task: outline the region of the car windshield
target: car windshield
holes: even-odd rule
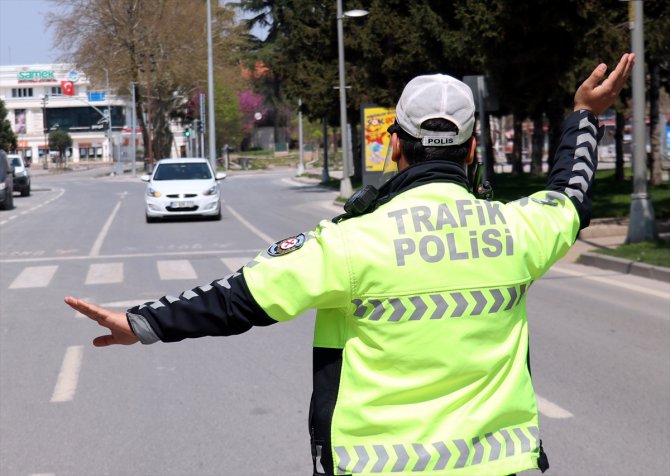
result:
[[[175,163],[171,164],[159,164],[159,165],[152,179],[156,181],[175,180],[200,180],[211,179],[212,175],[208,166],[206,163]]]
[[[22,165],[21,161],[20,159],[15,157],[14,159],[13,157],[11,162],[13,166],[17,167],[21,167]]]

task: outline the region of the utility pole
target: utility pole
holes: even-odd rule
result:
[[[131,81],[132,110],[131,125],[131,134],[130,141],[131,139],[132,169],[132,176],[135,177],[136,175],[136,110],[136,96],[135,91],[136,83]]]
[[[43,157],[44,159],[43,169],[48,170],[49,149],[47,131],[47,121],[46,108],[48,101],[48,96],[49,95],[45,94],[42,99],[43,115],[43,129],[45,145]]]
[[[148,168],[145,163],[145,169],[150,173],[153,171],[153,158],[152,135],[151,103],[151,89],[149,65],[149,60],[148,55],[145,51],[144,56],[146,79],[146,97],[147,119],[146,123],[148,142]]]
[[[113,147],[112,138],[112,125],[111,104],[108,69],[104,68],[106,75],[106,89],[107,111],[108,133],[108,158],[110,162],[114,163]],[[114,172],[116,172],[116,168],[113,168]]]
[[[302,101],[303,100],[299,99],[298,104],[299,129],[299,163],[297,173],[297,175],[302,175],[305,171],[304,157],[303,146],[303,133],[302,110]]]
[[[209,158],[211,167],[215,172],[217,167],[216,158],[215,128],[214,111],[213,71],[212,34],[211,5],[211,0],[207,0],[207,25],[208,47],[208,104],[209,108],[208,129],[208,134]]]
[[[647,190],[646,146],[647,142],[645,115],[645,76],[643,14],[643,0],[629,0],[630,27],[632,31],[632,50],[637,60],[633,67],[632,75],[633,97],[633,191],[631,198],[628,233],[625,243],[635,243],[645,241],[653,241],[658,238],[655,217],[650,195]]]

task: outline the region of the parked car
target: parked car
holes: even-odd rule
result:
[[[148,183],[145,196],[145,210],[147,223],[155,221],[160,218],[195,215],[210,217],[218,221],[221,217],[220,191],[218,182],[226,177],[226,173],[218,173],[214,174],[208,160],[203,158],[170,158],[160,160],[156,165],[152,174],[140,176],[142,180]]]
[[[5,151],[0,149],[0,209],[7,210],[13,209],[13,189],[14,167]]]
[[[8,156],[15,170],[13,182],[14,190],[20,192],[22,196],[29,196],[31,192],[31,178],[28,165],[20,155],[10,154]]]

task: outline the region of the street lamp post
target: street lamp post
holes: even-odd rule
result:
[[[208,116],[208,145],[209,159],[212,169],[216,171],[217,166],[216,159],[215,127],[214,94],[213,65],[212,29],[211,8],[211,0],[207,0],[207,25],[208,47]]]
[[[46,171],[48,168],[48,154],[49,148],[48,144],[47,127],[46,106],[48,102],[48,96],[46,93],[42,98],[43,120],[43,129],[45,146],[43,155],[44,161],[43,167]]]
[[[630,25],[632,32],[632,49],[637,60],[633,67],[632,76],[633,98],[633,155],[632,159],[633,171],[633,192],[631,196],[631,202],[629,218],[629,225],[626,243],[635,243],[643,241],[652,241],[657,238],[657,232],[654,212],[650,196],[647,190],[646,143],[645,104],[644,51],[643,11],[643,1],[638,0],[629,2],[629,11],[631,18]]]
[[[302,110],[302,101],[303,100],[299,99],[298,104],[298,114],[299,136],[299,163],[297,173],[297,175],[302,175],[305,171],[304,157],[303,144],[303,133]]]
[[[107,103],[107,111],[108,133],[108,160],[113,163],[114,161],[113,151],[112,136],[112,127],[111,104],[108,68],[103,68],[106,74],[106,94],[105,92]]]
[[[351,173],[349,169],[349,146],[347,124],[346,93],[343,32],[343,21],[345,16],[350,17],[360,17],[369,14],[364,10],[352,10],[343,13],[342,0],[337,0],[337,22],[338,44],[339,87],[341,130],[341,142],[343,165],[343,176],[340,185],[340,197],[349,198],[352,193],[352,187],[350,177]]]

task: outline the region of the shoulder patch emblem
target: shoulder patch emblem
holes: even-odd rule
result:
[[[545,205],[554,206],[558,206],[558,202],[557,204],[554,200],[548,199],[540,199],[535,197],[531,197],[532,200],[540,204]]]
[[[305,235],[301,233],[296,236],[287,238],[279,241],[270,246],[267,251],[270,256],[281,256],[287,254],[296,250],[302,247],[305,241]]]

